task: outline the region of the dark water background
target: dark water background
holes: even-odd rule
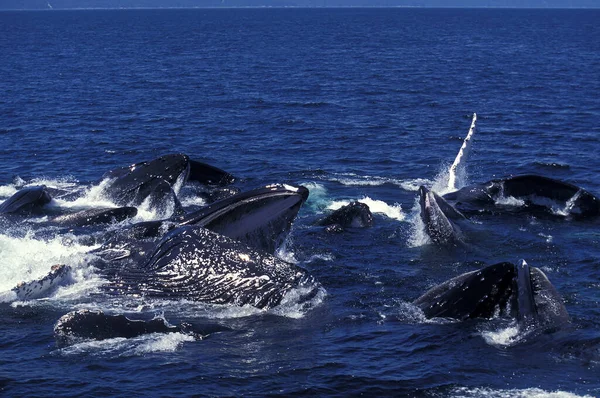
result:
[[[513,174],[536,173],[570,181],[599,195],[600,107],[600,11],[594,10],[341,9],[113,10],[0,13],[0,196],[7,197],[22,183],[84,184],[98,179],[106,170],[178,151],[235,173],[243,190],[275,182],[305,184],[312,194],[301,211],[284,254],[310,270],[327,290],[327,296],[311,311],[254,311],[247,309],[218,309],[186,302],[127,309],[135,316],[163,314],[169,321],[214,322],[234,329],[194,342],[181,335],[90,343],[59,349],[51,332],[57,317],[88,302],[85,282],[78,290],[36,303],[0,303],[0,392],[9,396],[337,395],[476,396],[529,396],[561,390],[558,396],[600,395],[600,233],[596,222],[571,222],[523,217],[483,217],[473,253],[440,250],[427,243],[414,217],[417,185],[432,185],[455,157],[475,111],[480,119],[468,167],[468,182],[480,182]],[[506,319],[470,322],[426,321],[410,303],[430,287],[453,276],[499,261],[516,261],[521,258],[543,270],[564,298],[573,325],[555,333],[525,337]],[[62,240],[43,242],[17,237],[6,225],[0,236],[0,291],[45,269],[58,259],[86,267],[80,250]],[[376,210],[374,227],[331,236],[311,224],[334,202],[367,198]],[[124,312],[119,303],[97,303],[101,309]]]

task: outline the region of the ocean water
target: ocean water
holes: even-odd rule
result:
[[[242,191],[273,183],[303,184],[311,191],[279,256],[307,268],[327,291],[308,308],[288,303],[268,312],[244,307],[204,305],[187,301],[140,301],[122,298],[100,299],[94,293],[103,281],[89,264],[89,247],[76,235],[64,232],[37,236],[31,223],[0,222],[0,394],[8,396],[348,396],[561,397],[600,396],[600,235],[597,222],[491,215],[475,217],[480,231],[468,250],[444,250],[429,242],[418,219],[417,188],[439,186],[468,132],[473,112],[479,117],[461,186],[524,173],[535,173],[568,181],[600,196],[600,98],[600,11],[594,10],[396,9],[233,9],[0,12],[0,199],[5,199],[24,186],[42,183],[68,190],[87,190],[78,201],[52,201],[57,208],[87,208],[105,205],[107,200],[90,186],[108,170],[179,151],[233,173]],[[521,259],[543,270],[564,299],[572,323],[556,332],[530,335],[512,321],[500,318],[465,322],[426,318],[411,302],[429,288],[452,277],[494,263]],[[170,323],[216,324],[230,329],[197,341],[181,333],[56,346],[52,329],[59,316],[78,308],[94,308],[135,318],[165,317]],[[9,297],[12,286],[44,275],[57,262],[73,266],[75,284],[63,287],[46,299],[22,302]],[[353,200],[362,200],[374,211],[374,227],[329,234],[313,224],[327,212]],[[203,202],[184,187],[180,194],[185,206],[200,206]],[[166,215],[142,210],[136,220],[156,219]]]

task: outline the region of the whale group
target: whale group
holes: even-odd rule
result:
[[[278,306],[293,291],[298,303],[307,302],[325,288],[307,269],[277,257],[277,251],[284,243],[301,208],[310,195],[305,186],[279,183],[242,191],[235,187],[236,178],[225,170],[191,159],[187,154],[175,153],[110,170],[94,183],[116,207],[100,207],[75,211],[65,211],[50,205],[55,198],[71,197],[75,193],[40,185],[23,187],[0,204],[0,218],[8,223],[18,223],[32,215],[46,215],[35,227],[52,227],[55,233],[91,230],[95,232],[94,245],[89,247],[90,260],[105,280],[97,294],[114,298],[187,300],[210,304],[248,306],[267,310]],[[589,192],[570,183],[539,175],[519,175],[458,188],[457,180],[471,143],[476,119],[474,115],[470,130],[451,168],[446,192],[439,194],[431,187],[421,186],[418,190],[418,207],[424,230],[433,245],[448,247],[477,244],[478,235],[469,231],[474,225],[471,217],[484,213],[503,218],[525,213],[574,222],[600,217],[600,200]],[[521,260],[516,263],[502,262],[456,276],[434,286],[412,302],[427,318],[445,318],[460,321],[476,318],[510,317],[525,325],[552,331],[569,323],[569,316],[560,295],[540,268]],[[133,320],[121,315],[80,309],[69,312],[57,321],[54,331],[57,343],[68,344],[85,339],[100,339],[137,336],[141,334],[179,332],[201,337],[205,332],[184,324],[175,327],[161,319]],[[327,233],[344,233],[347,229],[366,228],[373,224],[373,215],[365,203],[353,202],[316,221],[315,226]],[[24,301],[45,298],[59,287],[71,283],[72,264],[57,264],[42,278],[20,283],[12,289],[15,299]],[[182,186],[191,182],[202,185],[208,204],[190,210],[181,203],[178,193]],[[132,222],[141,207],[149,207],[169,216],[157,220]]]

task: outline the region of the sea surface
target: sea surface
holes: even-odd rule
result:
[[[470,240],[472,250],[447,250],[432,243],[422,230],[417,199],[418,186],[441,187],[476,112],[477,128],[460,186],[529,173],[565,180],[600,196],[600,11],[596,10],[387,9],[227,9],[0,12],[0,201],[25,186],[39,185],[86,192],[76,202],[52,201],[54,208],[90,208],[107,204],[94,187],[106,171],[178,151],[233,173],[238,188],[247,190],[273,183],[305,185],[311,192],[278,256],[308,269],[327,291],[310,308],[286,304],[268,311],[246,307],[207,305],[190,301],[103,299],[95,292],[103,282],[89,262],[90,247],[80,236],[64,233],[41,237],[34,232],[36,219],[23,223],[0,222],[0,396],[342,396],[481,397],[600,396],[600,233],[598,221],[503,215],[476,216],[481,232]],[[543,270],[563,298],[572,323],[551,333],[526,334],[513,319],[500,318],[459,322],[446,319],[427,319],[411,302],[432,287],[454,276],[500,262],[523,260]],[[213,324],[229,328],[198,341],[181,333],[95,341],[59,348],[53,337],[53,326],[64,313],[85,307],[139,319],[163,317],[168,321]],[[73,266],[75,282],[40,300],[16,301],[8,294],[17,283],[41,277],[57,262]],[[314,224],[333,209],[355,200],[366,202],[374,213],[374,227],[331,234]],[[179,195],[185,207],[202,206],[202,200],[183,188]],[[142,210],[134,221],[157,219],[168,215]]]

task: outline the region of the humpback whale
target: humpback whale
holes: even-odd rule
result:
[[[139,320],[131,320],[123,315],[108,315],[101,311],[84,310],[72,311],[62,316],[57,322],[54,327],[54,335],[58,345],[63,346],[70,345],[82,340],[101,340],[120,337],[125,338],[130,338],[152,333],[171,333],[183,331],[181,327],[168,325],[164,319],[153,319],[149,321]]]
[[[502,179],[492,180],[488,182],[465,187],[457,191],[446,194],[444,198],[455,205],[461,211],[467,213],[477,213],[482,211],[497,212],[506,211],[517,212],[528,212],[542,215],[546,214],[564,218],[583,219],[598,217],[600,213],[600,199],[587,191],[575,185],[551,178],[537,175],[521,175]]]
[[[84,210],[69,214],[58,216],[48,221],[48,224],[67,227],[82,227],[100,224],[104,224],[116,222],[120,222],[133,217],[137,216],[137,209],[134,207],[120,207],[118,208],[97,208]]]
[[[271,255],[252,248],[243,243],[200,227],[192,226],[182,226],[166,234],[144,260],[133,266],[119,269],[109,276],[110,282],[103,288],[108,294],[129,295],[182,299],[214,304],[225,304],[248,305],[263,309],[267,309],[278,305],[286,294],[295,288],[307,288],[309,298],[316,293],[320,285],[305,269],[285,262]]]
[[[205,185],[213,187],[213,190],[224,190],[220,194],[224,196],[232,190],[225,190],[224,186],[233,182],[235,178],[230,174],[216,167],[190,159],[186,154],[168,154],[153,160],[137,163],[132,165],[111,170],[104,174],[100,181],[104,183],[103,189],[106,196],[116,204],[120,206],[138,206],[149,199],[151,207],[169,206],[174,209],[174,214],[179,215],[185,213],[173,189],[177,189],[187,181],[195,181]],[[164,208],[158,210],[164,212]],[[218,196],[219,192],[214,195]]]
[[[419,191],[420,216],[425,228],[425,231],[434,243],[442,245],[455,245],[465,243],[466,238],[462,230],[456,223],[457,221],[466,220],[465,216],[448,203],[441,197],[434,192],[421,185]]]
[[[114,169],[104,174],[101,181],[107,181],[104,190],[105,194],[115,203],[120,206],[125,206],[129,205],[138,206],[149,197],[153,201],[160,200],[166,195],[170,195],[177,204],[176,195],[172,191],[172,187],[179,181],[186,182],[190,168],[189,156],[182,154],[171,154],[162,156],[153,160],[134,164],[130,166]]]
[[[112,241],[122,241],[160,237],[165,233],[179,226],[190,225],[200,226],[245,243],[251,246],[272,254],[285,240],[301,206],[308,198],[309,190],[302,186],[296,187],[288,185],[273,184],[268,186],[237,194],[213,203],[187,215],[175,217],[165,220],[151,221],[138,223],[116,233]]]
[[[165,220],[143,222],[109,233],[109,238],[100,248],[92,251],[99,261],[98,267],[107,269],[125,267],[123,263],[132,264],[143,262],[146,255],[154,249],[157,238],[179,227],[186,226],[203,227],[240,242],[262,252],[274,254],[276,249],[287,236],[300,207],[308,198],[308,190],[303,187],[294,187],[287,185],[272,185],[246,192],[215,203],[189,215]]]
[[[51,270],[48,274],[41,278],[30,282],[22,282],[12,289],[12,292],[14,292],[19,300],[33,300],[48,296],[56,289],[63,284],[67,284],[70,280],[71,272],[71,267],[62,264],[52,266]]]
[[[522,259],[517,266],[508,262],[500,263],[460,275],[432,288],[412,303],[422,310],[427,318],[442,317],[463,320],[477,318],[492,318],[497,315],[517,318],[520,323],[531,324],[548,329],[555,328],[569,321],[569,317],[561,298],[544,273],[538,268],[530,266]]]
[[[199,193],[199,196],[209,204],[213,203],[217,201],[222,200],[241,193],[241,190],[238,188],[229,186],[231,187],[212,187],[207,191]]]
[[[341,231],[346,228],[361,228],[368,227],[373,225],[373,217],[368,205],[357,201],[354,201],[334,211],[316,224],[327,227],[327,231],[332,232]]]
[[[23,188],[7,199],[0,205],[0,214],[19,214],[35,212],[40,210],[43,206],[51,201],[51,197],[45,185],[35,186]]]
[[[190,169],[188,179],[191,181],[196,181],[208,185],[215,185],[222,186],[230,184],[235,181],[235,177],[228,173],[214,166],[201,162],[193,160],[190,160]]]
[[[302,186],[294,186],[278,184],[268,185],[268,186],[237,194],[213,203],[197,211],[172,220],[180,226],[187,225],[193,225],[203,227],[269,253],[274,253],[286,238],[302,204],[306,201],[309,195],[308,189]]]
[[[114,315],[106,314],[102,311],[96,311],[85,309],[75,311],[71,311],[59,318],[54,327],[54,335],[58,346],[62,347],[86,340],[101,340],[115,338],[130,338],[153,333],[182,333],[200,340],[213,333],[229,330],[229,328],[215,324],[198,326],[183,322],[179,325],[171,325],[161,318],[156,318],[149,320],[132,320],[121,314]]]

